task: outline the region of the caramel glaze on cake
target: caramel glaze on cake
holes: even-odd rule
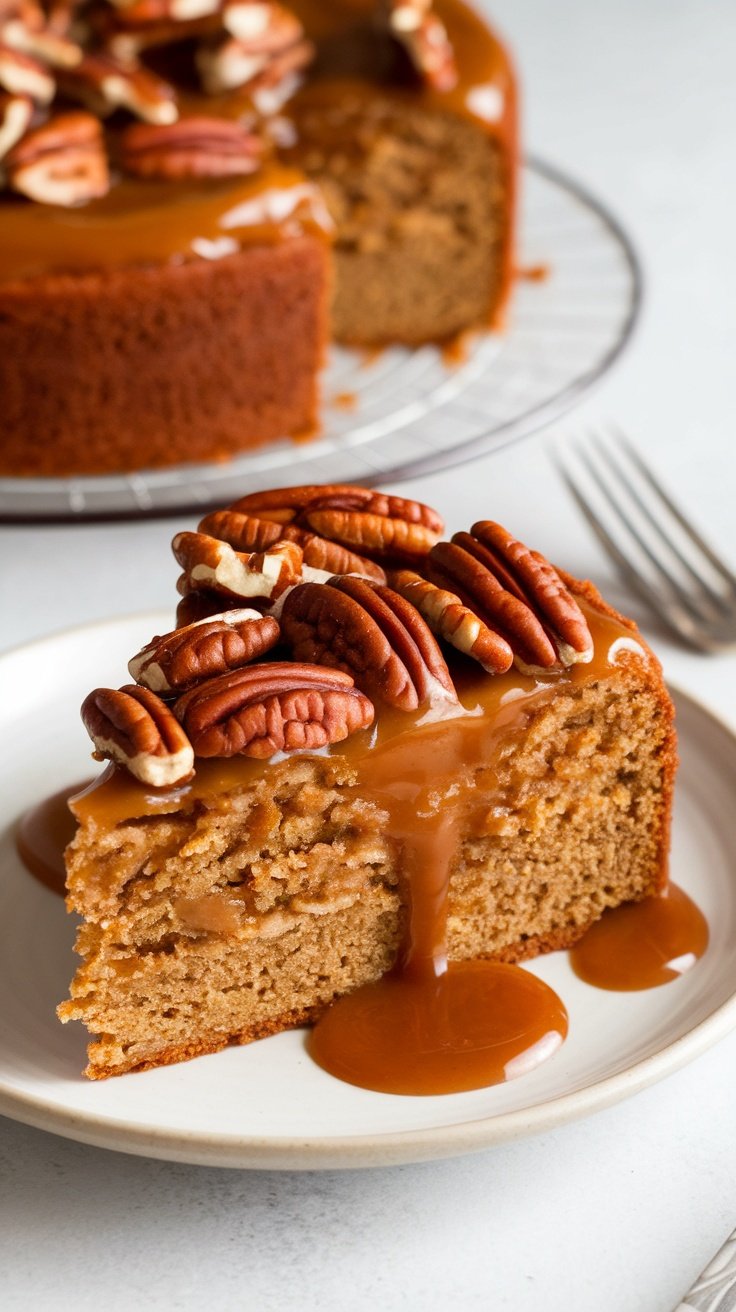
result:
[[[100,473],[227,457],[281,436],[314,432],[319,422],[318,374],[328,336],[357,345],[445,340],[468,328],[500,323],[511,283],[516,150],[515,87],[508,59],[497,39],[461,0],[438,0],[436,8],[451,46],[455,72],[450,81],[420,72],[386,25],[384,8],[373,0],[298,0],[289,7],[313,44],[314,60],[285,81],[292,95],[265,102],[247,85],[209,97],[186,81],[174,23],[168,45],[140,56],[177,86],[180,120],[156,130],[172,134],[200,117],[248,126],[242,178],[197,177],[214,169],[212,140],[199,141],[188,178],[135,178],[125,175],[130,115],[119,109],[109,121],[106,137],[115,169],[109,191],[70,208],[0,193],[0,393],[3,403],[0,473],[28,475]],[[135,34],[134,8],[117,13],[123,36]],[[24,180],[10,150],[6,178]],[[183,37],[201,28],[181,23]],[[70,73],[59,80],[68,98]],[[223,168],[238,170],[227,153]]]
[[[447,543],[406,502],[354,489],[315,489],[245,499],[240,511],[208,520],[232,541],[268,521],[296,534],[317,521],[342,545],[380,555],[383,564],[411,565],[427,581],[452,572],[457,588],[430,621],[443,638],[441,652],[419,612],[401,601],[413,593],[404,568],[389,575],[401,595],[372,579],[286,574],[284,546],[240,558],[242,607],[257,593],[281,627],[278,643],[262,663],[191,685],[202,660],[182,666],[197,630],[184,629],[147,647],[129,667],[174,706],[169,754],[192,737],[194,776],[169,789],[154,787],[122,768],[141,747],[118,733],[133,688],[89,695],[83,713],[98,751],[118,761],[71,803],[80,827],[67,853],[69,907],[84,916],[76,947],[84,959],[59,1016],[83,1021],[94,1034],[87,1073],[92,1078],[173,1062],[316,1020],[334,1000],[397,970],[434,991],[438,977],[480,960],[511,963],[575,943],[607,908],[654,896],[666,887],[672,785],[676,761],[672,706],[658,664],[631,623],[606,606],[592,585],[561,576],[485,520]],[[187,562],[181,589],[235,583],[234,562],[204,533],[175,538],[175,553]],[[348,737],[308,689],[321,679],[338,679],[337,696],[348,696],[351,680],[334,669],[350,672],[376,717]],[[214,620],[208,670],[224,668],[222,621]],[[241,690],[266,679],[273,674],[253,702]],[[377,553],[374,526],[392,524]],[[376,639],[371,617],[377,617],[389,648]],[[228,661],[245,659],[234,637]],[[176,688],[165,688],[177,657]]]
[[[269,191],[263,178],[202,188],[181,186],[178,201],[169,186],[132,182],[127,189],[136,221],[118,232],[120,197],[115,193],[96,203],[97,229],[59,217],[59,243],[68,271],[0,284],[0,390],[3,400],[2,472],[39,474],[102,472],[218,458],[285,433],[300,434],[317,424],[318,378],[326,330],[329,275],[323,210],[310,187],[278,168]],[[19,242],[29,269],[37,266],[37,228],[48,236],[48,215],[39,205]],[[130,263],[89,271],[91,239],[120,258],[141,252],[133,277]],[[223,242],[238,249],[220,258],[176,259],[185,242],[203,252]],[[11,348],[22,341],[22,358]]]

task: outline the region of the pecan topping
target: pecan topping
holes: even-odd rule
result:
[[[198,683],[238,668],[260,658],[277,643],[280,630],[276,620],[253,610],[241,609],[215,615],[153,639],[128,664],[129,672],[136,682],[158,693],[181,692]]]
[[[432,0],[387,0],[389,30],[404,47],[415,69],[434,90],[449,91],[457,84],[458,72],[453,49],[444,24],[432,11]]]
[[[0,87],[13,96],[27,96],[41,105],[50,104],[55,92],[55,79],[44,64],[35,58],[4,44],[0,44]]]
[[[185,572],[179,584],[181,592],[209,589],[227,597],[258,599],[265,602],[275,602],[286,589],[295,585],[301,578],[303,558],[301,548],[295,543],[281,541],[265,552],[247,554],[235,551],[226,543],[201,533],[184,532],[175,536],[172,543],[172,551]]]
[[[32,0],[24,0],[5,16],[0,15],[0,39],[3,44],[53,67],[62,68],[72,68],[82,60],[83,52],[80,46],[48,19],[42,8]]]
[[[109,187],[109,174],[100,125],[97,119],[84,112],[74,112],[58,116],[28,132],[11,150],[3,163],[8,183],[12,189],[37,201],[65,206],[75,205],[106,194]]]
[[[448,588],[486,624],[508,642],[514,652],[515,662],[522,669],[549,669],[560,663],[567,664],[589,659],[592,654],[592,642],[582,613],[549,562],[516,542],[505,530],[489,521],[482,521],[473,526],[472,533],[456,533],[451,542],[440,543],[432,549],[425,570],[429,580],[442,588]]]
[[[465,549],[465,540],[470,536],[459,534],[450,542],[442,542],[433,549],[426,567],[427,577],[438,586],[450,590],[490,628],[494,629],[512,648],[515,658],[528,666],[550,668],[556,664],[556,652],[538,619],[525,603],[506,590],[486,563],[477,559],[475,553]]]
[[[223,22],[227,31],[253,53],[267,58],[280,53],[302,39],[304,35],[303,27],[296,15],[282,5],[268,0],[225,0],[223,11]]]
[[[448,670],[434,638],[419,613],[401,597],[389,588],[352,577],[342,577],[325,585],[305,583],[291,591],[285,601],[281,618],[283,639],[290,645],[295,659],[313,661],[350,672],[369,695],[406,711],[437,700],[457,700]]]
[[[295,524],[370,558],[400,564],[416,564],[438,540],[444,528],[443,520],[435,511],[421,503],[349,485],[310,485],[252,494],[237,501],[231,509],[283,524]]]
[[[22,137],[30,126],[33,114],[33,103],[28,96],[11,96],[0,93],[0,160],[2,160]]]
[[[255,3],[251,0],[230,0],[224,4],[222,18],[227,34],[215,37],[201,47],[197,56],[197,64],[204,89],[212,95],[238,87],[248,87],[258,99],[258,92],[275,91],[286,84],[313,58],[314,48],[304,37],[302,25],[293,13],[278,3]]]
[[[207,534],[226,542],[237,551],[263,551],[279,541],[293,541],[302,548],[304,565],[331,574],[355,573],[385,583],[385,573],[379,565],[362,557],[335,543],[292,525],[281,525],[233,510],[225,510],[210,513],[198,525],[199,532]]]
[[[284,97],[277,94],[281,87],[286,94],[290,89],[288,82],[310,62],[313,56],[313,46],[307,41],[300,41],[282,52],[270,56],[252,54],[248,44],[226,35],[204,42],[195,56],[204,91],[214,95],[245,86],[253,92],[257,103],[262,100],[264,92],[271,91],[275,94],[274,109]],[[267,103],[260,107],[271,113],[272,106]]]
[[[174,711],[190,736],[198,755],[203,757],[243,755],[259,758],[271,757],[274,753],[318,748],[341,741],[356,730],[368,727],[373,721],[374,712],[370,701],[354,687],[352,678],[340,672],[313,665],[284,662],[250,666],[215,679],[185,694],[175,703]]]
[[[87,55],[80,64],[60,82],[67,95],[83,100],[91,110],[104,118],[118,108],[125,108],[149,124],[168,125],[177,121],[178,113],[174,90],[170,85],[137,63],[125,62],[110,55]]]
[[[488,628],[476,614],[462,603],[456,595],[439,587],[411,571],[395,571],[390,578],[390,585],[420,612],[435,635],[445,640],[459,651],[477,661],[491,674],[502,673],[509,669],[513,661],[513,652],[508,642],[492,629]]]
[[[124,171],[142,177],[158,177],[173,180],[189,177],[220,177],[249,174],[259,167],[262,145],[259,139],[237,122],[201,116],[182,119],[170,125],[136,124],[124,130],[120,143],[120,160]]]
[[[209,13],[201,17],[181,18],[167,17],[170,7],[166,2],[160,4],[143,0],[119,10],[117,24],[105,35],[105,49],[111,54],[125,62],[138,60],[145,52],[176,43],[186,39],[193,40],[209,37],[213,31],[218,31],[221,25],[217,16]]]
[[[96,688],[85,700],[81,709],[82,719],[94,744],[96,759],[111,759],[121,764],[140,781],[155,787],[166,787],[183,782],[193,774],[194,756],[192,746],[171,710],[153,692],[135,685],[127,685],[118,690]]]

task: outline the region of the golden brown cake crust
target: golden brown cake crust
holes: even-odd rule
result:
[[[317,422],[317,372],[322,360],[328,313],[328,252],[322,239],[306,235],[270,247],[252,248],[214,262],[200,260],[135,270],[123,269],[72,277],[60,275],[0,287],[0,392],[3,408],[0,474],[94,473],[222,458],[282,436],[311,430]]]

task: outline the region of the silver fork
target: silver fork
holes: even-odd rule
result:
[[[557,468],[589,524],[622,575],[670,628],[697,650],[714,653],[736,646],[736,576],[714,551],[661,486],[657,478],[622,432],[609,426],[604,437],[596,433],[556,451]]]

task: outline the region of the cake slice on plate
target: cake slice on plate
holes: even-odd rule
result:
[[[509,963],[573,944],[607,907],[649,896],[665,886],[675,751],[673,711],[657,662],[632,625],[606,605],[592,586],[563,576],[490,519],[444,541],[441,517],[419,503],[358,488],[337,486],[288,489],[247,497],[173,540],[182,569],[179,627],[153,640],[130,660],[131,684],[90,693],[82,713],[99,757],[111,761],[100,778],[72,803],[80,828],[67,853],[69,907],[82,917],[76,947],[83,960],[59,1016],[83,1021],[92,1034],[87,1073],[92,1079],[174,1062],[315,1020],[339,997],[403,965],[488,958]]]

